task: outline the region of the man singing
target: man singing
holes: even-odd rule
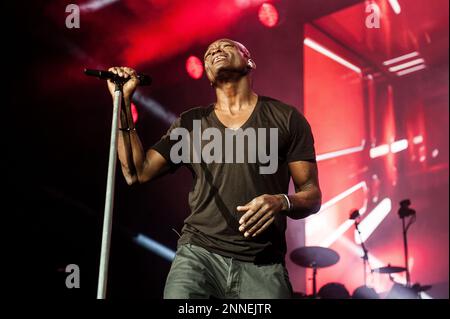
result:
[[[209,45],[204,56],[205,71],[216,94],[216,102],[206,107],[194,108],[182,113],[158,142],[145,153],[133,124],[130,107],[132,95],[139,81],[134,70],[126,67],[112,67],[110,71],[129,80],[123,85],[124,105],[121,116],[118,151],[123,173],[128,184],[146,182],[185,166],[193,173],[193,187],[189,194],[190,215],[185,219],[175,258],[168,275],[163,298],[291,298],[292,290],[284,260],[286,252],[286,217],[302,219],[320,210],[321,198],[312,132],[308,122],[295,108],[274,99],[258,95],[252,90],[250,73],[257,67],[247,49],[238,42],[222,38]],[[295,184],[295,193],[288,194],[290,177]],[[108,82],[109,91],[113,94],[115,84]]]

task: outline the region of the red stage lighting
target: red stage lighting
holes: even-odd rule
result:
[[[265,3],[260,6],[258,13],[258,17],[261,23],[265,26],[270,28],[275,26],[278,22],[279,15],[277,9],[272,4],[268,3]]]
[[[136,107],[134,103],[131,103],[131,111],[132,115],[133,123],[136,123],[138,119],[138,112]]]
[[[202,62],[198,57],[194,56],[191,56],[187,59],[186,64],[186,69],[190,77],[191,77],[195,79],[200,79],[203,74],[203,66]]]

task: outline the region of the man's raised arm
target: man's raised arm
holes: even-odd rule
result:
[[[135,70],[125,67],[113,67],[108,70],[122,77],[130,79],[123,85],[123,103],[119,123],[118,156],[120,161],[123,174],[128,184],[131,185],[135,183],[143,183],[169,172],[169,166],[165,158],[156,151],[151,149],[144,153],[142,145],[133,123],[131,111],[131,98],[139,82]],[[108,88],[112,96],[114,96],[115,85],[112,81],[108,80]]]

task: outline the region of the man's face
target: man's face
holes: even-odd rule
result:
[[[208,77],[211,83],[215,83],[221,72],[239,72],[244,73],[248,67],[249,54],[246,48],[232,40],[222,39],[214,42],[209,46],[204,56],[205,69]]]

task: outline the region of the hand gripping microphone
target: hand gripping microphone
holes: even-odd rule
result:
[[[104,80],[110,79],[114,82],[120,82],[124,83],[130,79],[128,78],[126,79],[115,74],[111,72],[103,70],[85,69],[84,68],[84,73],[89,76],[93,76]],[[139,85],[142,86],[150,85],[152,81],[151,77],[150,76],[139,73],[138,72],[137,77],[139,81]]]

